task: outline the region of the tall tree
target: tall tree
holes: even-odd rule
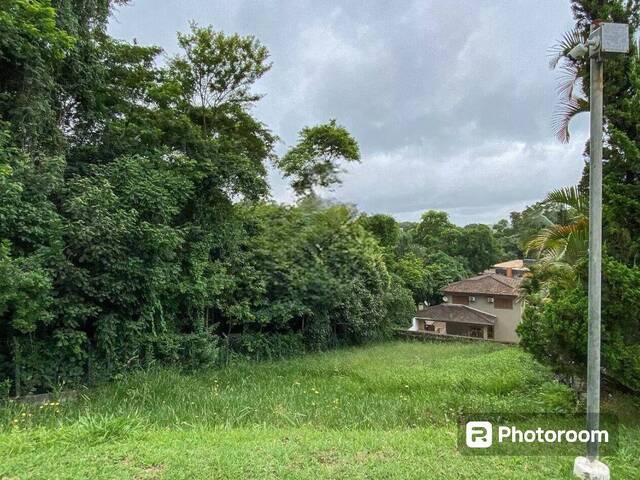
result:
[[[482,224],[470,224],[461,229],[456,254],[465,258],[469,269],[474,273],[480,273],[494,264],[504,255],[494,237],[493,232],[489,226]]]
[[[0,120],[9,122],[15,143],[32,152],[40,151],[44,148],[51,149],[59,145],[60,137],[57,127],[58,114],[56,102],[58,87],[56,80],[58,63],[71,53],[76,39],[68,32],[57,25],[56,11],[51,5],[51,1],[7,0],[3,2],[0,14]]]
[[[628,55],[609,56],[606,60],[604,99],[604,119],[605,135],[603,175],[603,213],[605,241],[605,248],[618,259],[630,264],[636,264],[640,258],[640,158],[638,146],[640,139],[640,125],[638,114],[640,103],[640,78],[637,73],[639,62],[636,45],[633,40],[640,21],[640,8],[637,0],[615,0],[604,2],[597,0],[572,0],[572,8],[576,21],[576,27],[552,48],[552,67],[559,66],[563,72],[558,89],[560,97],[554,120],[559,139],[569,141],[568,128],[570,120],[578,113],[588,110],[589,76],[588,59],[575,60],[567,56],[568,51],[579,42],[587,38],[591,23],[597,19],[612,22],[630,23],[630,51]],[[588,164],[583,171],[582,189],[588,189]],[[588,146],[584,152],[588,156]]]
[[[184,53],[175,57],[170,61],[170,67],[182,86],[182,94],[186,102],[192,105],[201,118],[201,127],[206,131],[211,125],[210,115],[223,105],[247,105],[260,99],[260,95],[252,92],[252,85],[272,67],[268,61],[268,50],[253,36],[228,35],[215,31],[210,27],[199,27],[192,22],[190,34],[178,34],[178,43]]]
[[[504,252],[504,259],[522,258],[523,252],[519,245],[518,238],[518,234],[512,223],[509,220],[503,219],[492,226],[493,234],[502,252]]]
[[[337,124],[336,120],[332,119],[327,123],[312,127],[304,127],[299,134],[298,143],[293,147],[282,157],[276,161],[276,165],[280,168],[286,177],[292,178],[291,186],[298,195],[312,194],[315,187],[330,187],[340,182],[339,175],[342,171],[339,162],[360,162],[360,153],[358,144],[345,127]]]
[[[450,222],[447,212],[430,210],[422,214],[421,219],[415,229],[414,234],[415,241],[431,252],[438,251],[453,253],[451,249],[457,244],[460,232],[460,228]]]

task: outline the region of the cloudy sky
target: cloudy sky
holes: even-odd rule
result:
[[[362,151],[362,164],[350,165],[341,185],[325,196],[354,204],[368,213],[388,213],[400,220],[416,220],[425,209],[445,210],[458,225],[476,222],[492,223],[538,200],[550,189],[576,183],[583,165],[582,152],[587,135],[588,118],[574,120],[571,143],[562,145],[553,138],[550,122],[555,100],[555,74],[548,69],[547,48],[572,25],[568,0],[315,0],[133,0],[129,6],[120,8],[111,19],[110,33],[117,38],[162,46],[167,54],[177,53],[176,32],[187,30],[190,19],[229,33],[254,34],[268,47],[274,67],[255,87],[266,96],[254,107],[254,114],[280,137],[279,153],[295,142],[299,128],[335,118],[356,136]],[[292,201],[292,193],[277,171],[270,171],[272,194],[277,201]]]

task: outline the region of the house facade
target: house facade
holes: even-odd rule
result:
[[[411,330],[429,332],[436,334],[478,338],[508,343],[519,343],[519,338],[515,330],[521,321],[522,303],[517,294],[525,272],[514,272],[511,266],[504,267],[504,274],[498,273],[499,267],[479,275],[449,284],[442,289],[443,303],[439,305],[418,307]]]

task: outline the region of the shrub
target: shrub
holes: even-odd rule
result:
[[[270,360],[297,355],[305,352],[304,337],[298,332],[287,332],[285,333],[247,333],[238,336],[230,337],[228,347],[231,354],[235,354],[247,359],[259,361],[264,360]]]
[[[586,270],[583,266],[578,272],[579,284],[573,285],[558,281],[550,281],[548,296],[541,297],[537,291],[528,294],[522,322],[518,329],[522,342],[522,346],[540,360],[550,365],[560,373],[583,377],[586,373],[588,324],[588,306],[586,282]],[[611,258],[605,258],[603,262],[602,328],[602,372],[621,385],[635,391],[640,391],[640,270],[623,264]]]

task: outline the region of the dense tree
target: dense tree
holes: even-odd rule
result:
[[[530,278],[525,286],[527,306],[523,315],[523,321],[518,329],[524,347],[541,361],[550,365],[569,379],[585,377],[587,356],[587,268],[584,260],[578,267],[577,275],[557,265],[551,273],[547,268]],[[604,376],[614,384],[621,385],[636,392],[640,391],[640,315],[640,274],[636,268],[629,267],[610,257],[605,257],[603,263],[602,334],[602,363]]]
[[[416,304],[424,302],[431,304],[441,303],[442,299],[441,289],[451,282],[457,281],[468,276],[469,272],[461,260],[454,258],[442,252],[434,252],[423,257],[419,256],[414,252],[409,252],[395,261],[389,262],[392,272],[396,274],[406,289],[410,291]]]
[[[426,301],[433,292],[434,287],[426,270],[426,262],[413,253],[409,253],[398,260],[393,266],[394,272],[401,280],[404,286],[411,291],[415,304]]]
[[[364,215],[359,218],[359,222],[363,227],[374,235],[380,244],[385,247],[395,247],[399,241],[401,233],[400,226],[393,217],[382,214],[378,214],[369,216]]]
[[[56,25],[56,11],[49,1],[5,0],[0,15],[0,119],[7,121],[13,135],[13,142],[28,150],[35,151],[44,147],[51,147],[60,141],[57,129],[56,80],[56,64],[69,54],[74,44],[74,37]]]
[[[325,347],[337,341],[357,342],[384,334],[389,328],[387,311],[397,299],[384,297],[390,286],[390,280],[383,258],[383,251],[376,241],[355,219],[349,209],[343,206],[321,207],[312,206],[286,207],[270,204],[239,206],[243,213],[245,234],[239,253],[228,260],[232,281],[223,293],[223,301],[220,305],[229,332],[240,331],[244,333],[285,332],[300,332],[307,345],[315,347]]]
[[[375,219],[366,230],[353,208],[328,204],[313,196],[290,208],[267,203],[266,163],[273,159],[274,135],[250,114],[251,105],[260,99],[252,84],[269,70],[268,51],[255,38],[224,34],[194,25],[177,39],[182,51],[166,63],[158,62],[159,48],[115,41],[106,34],[106,22],[112,3],[105,0],[6,1],[0,19],[0,149],[0,381],[19,394],[108,378],[127,368],[171,361],[190,367],[221,361],[220,352],[233,350],[251,356],[274,356],[343,343],[355,343],[387,335],[392,325],[406,325],[414,308],[410,293],[386,265],[398,231],[394,219]],[[339,161],[359,161],[359,145],[344,128],[333,122],[302,130],[300,141],[280,163],[304,193],[339,182]]]
[[[454,246],[458,244],[460,231],[458,227],[450,222],[447,212],[430,210],[422,214],[421,219],[414,231],[414,238],[416,242],[430,251],[451,251]]]
[[[44,362],[44,358],[32,355],[28,347],[34,343],[29,340],[48,327],[55,318],[56,309],[54,284],[57,269],[63,261],[62,220],[57,212],[53,200],[63,184],[64,161],[58,157],[42,157],[36,162],[19,149],[9,146],[9,132],[0,131],[0,197],[2,201],[0,213],[0,376],[14,378],[14,390],[19,393],[23,391],[23,383],[28,383],[30,378],[36,377],[35,381],[40,382],[38,371],[32,370],[23,375],[22,370],[26,363]],[[54,368],[64,364],[64,353],[72,353],[68,351],[61,352],[55,359]]]
[[[460,280],[469,276],[470,272],[465,265],[464,261],[459,257],[452,257],[443,252],[435,252],[430,254],[425,258],[426,264],[426,272],[432,287],[426,298],[429,304],[436,304],[442,302],[442,288],[449,284]]]
[[[450,222],[448,216],[445,212],[434,211],[430,210],[424,213],[413,234],[416,243],[424,247],[426,254],[442,252],[452,257],[458,257],[464,259],[466,268],[475,273],[481,272],[495,263],[500,259],[504,257],[504,253],[497,242],[492,229],[486,225],[476,224],[471,224],[461,228]]]
[[[505,254],[501,251],[490,227],[483,224],[470,224],[461,229],[459,235],[458,244],[455,253],[459,256],[465,258],[468,268],[475,273],[480,273],[494,264]]]
[[[509,220],[503,219],[492,226],[493,234],[499,248],[503,253],[505,259],[509,259],[522,258],[524,254],[519,244],[518,234],[513,224]]]

